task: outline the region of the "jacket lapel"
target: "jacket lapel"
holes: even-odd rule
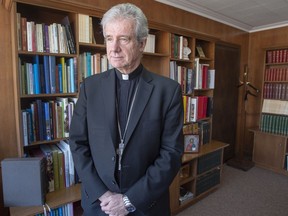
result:
[[[144,68],[142,75],[139,81],[139,85],[138,90],[133,107],[129,124],[128,125],[127,132],[125,140],[125,143],[128,143],[131,136],[143,112],[145,107],[148,102],[151,95],[153,89],[153,85],[149,84],[152,78],[151,78]]]
[[[104,76],[102,81],[101,84],[102,94],[102,98],[103,104],[99,104],[99,106],[103,106],[105,120],[107,123],[109,127],[113,144],[117,146],[118,141],[117,140],[117,136],[118,128],[117,130],[116,110],[115,103],[116,93],[116,89],[115,91],[116,86],[115,81],[116,83],[116,75],[114,71],[114,69],[108,71],[106,76]]]

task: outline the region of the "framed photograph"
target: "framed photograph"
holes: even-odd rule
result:
[[[184,138],[184,152],[187,153],[198,153],[199,151],[199,146],[200,144],[199,139],[199,135],[198,135],[192,134],[194,135],[185,135]]]
[[[203,50],[201,46],[197,45],[199,46],[196,46],[196,47],[199,57],[201,57],[205,58],[206,57]]]

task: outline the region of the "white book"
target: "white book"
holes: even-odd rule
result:
[[[78,14],[79,26],[79,42],[88,43],[89,43],[89,15],[82,14]]]
[[[148,35],[145,48],[144,51],[144,52],[155,53],[155,40],[156,36],[152,34],[148,34]]]
[[[195,58],[194,62],[195,72],[195,85],[194,89],[201,89],[200,84],[201,84],[200,79],[201,75],[202,77],[201,73],[201,69],[200,60],[199,58]]]
[[[32,22],[28,22],[26,23],[27,27],[27,51],[33,51],[33,28],[34,22],[30,21]]]
[[[27,111],[23,110],[21,111],[22,113],[22,120],[23,136],[23,142],[24,146],[28,146],[28,127],[27,123],[28,125],[27,115]]]
[[[41,24],[36,24],[36,42],[37,40],[36,46],[37,44],[36,49],[36,51],[39,52],[43,52],[44,50],[43,44],[44,46],[43,39],[43,25]]]
[[[271,99],[273,100],[267,99],[265,99],[263,100],[262,111],[264,113],[276,114],[281,115],[288,115],[288,101],[281,100],[277,100]]]
[[[192,99],[191,97],[191,101],[190,114],[190,122],[197,122],[198,105],[198,101],[197,97],[193,97]]]
[[[208,72],[208,88],[213,89],[215,88],[215,69],[209,69]]]

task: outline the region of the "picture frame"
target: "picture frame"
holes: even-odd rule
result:
[[[206,57],[204,52],[201,46],[197,45],[199,46],[196,46],[197,52],[199,56],[199,57],[204,58]]]
[[[189,135],[185,135],[184,138],[184,152],[187,153],[198,153],[199,151],[200,142],[200,138],[198,134],[197,135],[195,134],[191,134]]]

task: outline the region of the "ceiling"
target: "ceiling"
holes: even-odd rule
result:
[[[175,7],[209,18],[214,20],[237,28],[248,32],[252,32],[275,28],[284,26],[288,25],[288,0],[156,0],[156,1]]]

